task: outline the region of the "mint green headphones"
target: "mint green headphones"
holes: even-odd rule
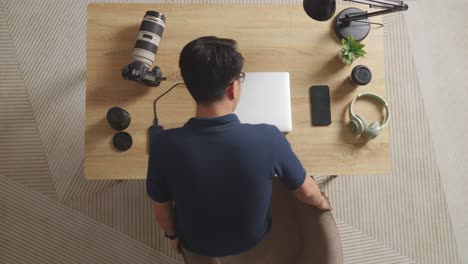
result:
[[[368,139],[374,139],[387,124],[390,118],[390,111],[388,107],[388,104],[385,99],[378,95],[373,93],[363,93],[356,96],[351,102],[349,106],[349,114],[350,122],[349,124],[354,134],[362,135],[362,136]],[[382,125],[377,121],[372,122],[369,126],[363,116],[355,115],[353,111],[353,105],[356,100],[364,97],[370,98],[376,101],[384,107],[386,111],[384,122]]]

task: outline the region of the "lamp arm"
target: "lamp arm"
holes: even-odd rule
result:
[[[343,1],[349,2],[353,2],[363,4],[367,4],[371,6],[379,6],[383,7],[384,6],[388,8],[404,7],[407,6],[403,1],[395,2],[397,1],[381,0],[345,0]]]
[[[400,11],[404,11],[408,10],[408,5],[407,5],[402,2],[401,3],[401,4],[390,7],[386,9],[369,13],[366,11],[361,12],[363,13],[357,13],[344,16],[346,17],[341,18],[341,22],[345,24],[358,20],[366,19],[370,17],[377,16]],[[377,5],[376,6],[382,7],[382,2],[380,2],[376,1]],[[360,0],[346,0],[349,1],[361,3],[363,2],[357,2]],[[368,1],[365,2],[374,2],[370,0]]]
[[[370,2],[377,3],[385,5],[397,7],[398,6],[402,6],[407,5],[402,2],[404,1],[398,1],[382,0],[367,0]],[[352,1],[350,0],[344,0],[347,1]]]
[[[344,0],[347,2],[351,2],[368,5],[371,7],[387,8],[391,8],[395,5],[391,5],[386,3],[382,3],[371,0]]]

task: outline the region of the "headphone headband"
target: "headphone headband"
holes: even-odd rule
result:
[[[386,112],[384,121],[382,125],[380,125],[381,129],[385,127],[387,124],[390,118],[390,111],[388,107],[388,104],[384,98],[374,93],[362,93],[354,97],[350,104],[349,109],[349,113],[350,119],[355,118],[357,118],[356,117],[353,110],[353,106],[355,102],[357,99],[365,97],[373,99],[373,100],[378,102],[385,108]]]

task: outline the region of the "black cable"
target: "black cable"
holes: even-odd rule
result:
[[[179,85],[185,85],[185,83],[177,83],[174,85],[165,92],[159,96],[155,99],[153,104],[154,118],[154,125],[158,125],[158,120],[157,115],[156,104],[159,99],[168,93],[173,89]]]
[[[381,27],[385,26],[381,23],[369,22],[357,20],[355,21],[351,21],[354,22],[355,22],[367,24],[372,24],[379,25]]]

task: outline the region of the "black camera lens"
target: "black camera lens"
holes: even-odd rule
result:
[[[359,65],[355,67],[354,67],[351,74],[349,78],[351,84],[356,87],[358,86],[362,86],[366,85],[370,82],[372,78],[372,74],[369,68],[363,65]]]
[[[131,120],[130,114],[125,110],[119,107],[112,107],[112,108],[108,110],[107,115],[106,117],[109,123],[112,128],[119,131],[122,130],[126,129],[130,124]]]
[[[146,16],[156,17],[162,19],[165,23],[166,19],[165,16],[162,14],[156,11],[147,11],[145,15]]]

